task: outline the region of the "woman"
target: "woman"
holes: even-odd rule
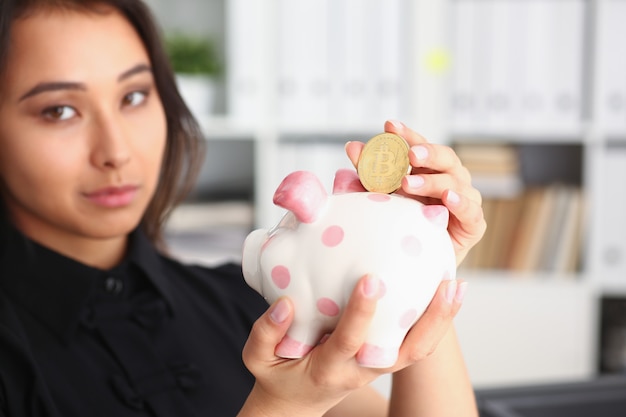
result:
[[[0,225],[0,416],[198,416],[203,415],[296,416],[476,416],[474,399],[451,322],[461,303],[466,284],[443,281],[427,311],[407,335],[396,364],[390,369],[365,369],[354,361],[376,304],[377,281],[368,276],[359,281],[334,333],[301,360],[282,360],[273,354],[293,318],[293,305],[284,298],[268,308],[263,299],[243,283],[239,266],[227,265],[212,269],[183,265],[158,251],[164,220],[189,187],[198,164],[200,136],[195,122],[179,97],[150,13],[139,0],[3,0],[0,6]],[[485,231],[479,193],[471,187],[469,175],[450,148],[433,145],[398,122],[386,122],[385,130],[400,134],[410,142],[413,171],[403,182],[403,192],[416,198],[442,201],[451,211],[450,231],[459,263]],[[378,376],[393,371],[393,390],[389,402],[366,385]],[[345,146],[349,157],[355,162],[363,145],[354,141]]]

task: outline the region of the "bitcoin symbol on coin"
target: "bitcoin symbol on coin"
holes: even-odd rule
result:
[[[371,138],[366,144],[361,153],[357,166],[357,172],[361,182],[367,190],[373,192],[390,193],[400,188],[402,178],[409,173],[410,167],[409,159],[408,155],[409,147],[406,141],[400,136],[390,133],[382,133]]]

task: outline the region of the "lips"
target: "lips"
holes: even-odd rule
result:
[[[109,208],[117,208],[126,206],[132,203],[136,196],[139,189],[139,187],[134,185],[125,185],[123,186],[107,187],[85,194],[86,199],[99,206]]]

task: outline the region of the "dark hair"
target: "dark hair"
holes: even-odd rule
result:
[[[0,76],[4,72],[10,44],[10,34],[12,22],[16,20],[41,11],[70,10],[88,13],[108,13],[112,8],[122,13],[136,30],[146,49],[151,62],[156,86],[164,108],[167,124],[167,136],[165,153],[157,189],[141,221],[140,226],[151,240],[164,250],[163,229],[166,220],[174,207],[183,200],[192,187],[203,161],[204,145],[200,128],[179,94],[168,58],[163,45],[161,33],[149,8],[140,0],[0,0]],[[0,221],[6,225],[10,224],[6,210],[0,206]]]

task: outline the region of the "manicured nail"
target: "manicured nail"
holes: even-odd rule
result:
[[[391,119],[387,121],[392,124],[396,129],[401,130],[399,129],[404,129],[405,126],[404,125],[402,122],[395,120]]]
[[[347,141],[344,146],[344,150],[346,150],[349,145],[351,142],[352,141]]]
[[[410,148],[413,154],[417,160],[422,161],[426,159],[428,157],[429,153],[427,148],[421,145],[417,145]]]
[[[455,297],[455,301],[459,303],[461,303],[464,299],[467,288],[468,282],[464,281],[459,284],[458,285],[457,291]]]
[[[270,317],[275,323],[280,324],[284,322],[288,317],[290,312],[290,308],[289,303],[285,300],[281,298],[274,306],[270,313]]]
[[[368,298],[377,298],[380,286],[380,282],[378,278],[372,275],[368,275],[365,280],[363,287],[363,291],[364,295]]]
[[[424,180],[421,176],[417,175],[408,175],[410,176],[406,176],[406,179],[409,187],[413,189],[418,188],[424,185]]]
[[[460,203],[460,196],[455,192],[451,190],[449,190],[447,196],[447,201],[450,205],[451,204],[455,205]]]
[[[455,280],[450,280],[447,285],[447,286],[445,294],[445,298],[448,303],[452,303],[455,296],[456,296],[457,292],[457,281]]]

